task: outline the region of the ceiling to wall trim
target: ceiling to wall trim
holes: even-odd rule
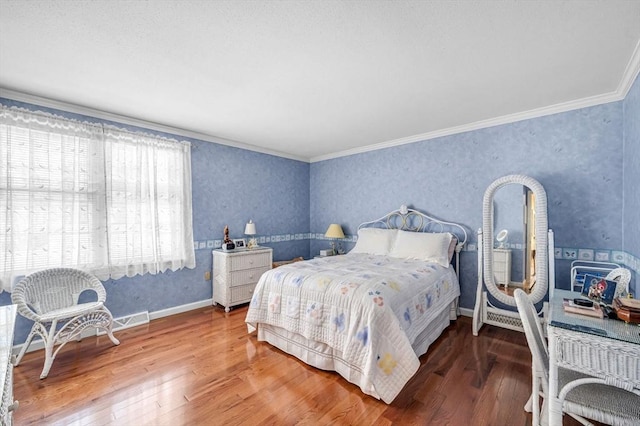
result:
[[[635,48],[633,53],[628,63],[620,83],[618,87],[617,92],[621,94],[623,100],[627,95],[637,77],[640,73],[640,41],[638,41]]]
[[[586,4],[580,0],[509,2],[443,2],[436,0],[401,0],[397,2],[312,2],[297,0],[283,2],[203,1],[161,2],[122,2],[116,7],[107,0],[97,0],[76,5],[59,2],[40,4],[2,0],[0,55],[5,58],[0,75],[0,88],[69,104],[81,113],[101,111],[129,122],[229,146],[309,163],[545,115],[613,100],[622,87],[633,83],[627,72],[640,40],[640,1],[600,0]],[[449,137],[424,143],[452,143]]]
[[[514,114],[507,115],[449,128],[352,149],[316,157],[306,158],[214,136],[112,113],[20,92],[0,87],[0,98],[4,98],[68,112],[140,127],[148,129],[219,144],[308,163],[313,163],[424,141],[446,136],[522,121],[623,100],[628,93],[640,72],[640,40],[636,46],[623,75],[616,91],[608,93]]]
[[[47,98],[0,87],[0,98],[31,104],[42,107],[49,108],[115,122],[180,136],[247,150],[308,163],[310,159],[294,155],[251,145],[240,142],[213,136],[185,129],[165,125],[100,110],[83,106]]]
[[[628,93],[640,72],[640,42],[639,40],[629,61],[616,91],[604,94],[576,100],[518,113],[507,115],[449,128],[407,137],[372,145],[352,149],[310,158],[309,163],[317,162],[368,152],[447,136],[517,122],[565,112],[623,100]]]

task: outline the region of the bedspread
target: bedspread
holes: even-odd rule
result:
[[[271,270],[262,275],[253,295],[246,318],[249,332],[255,331],[259,323],[271,324],[299,334],[308,339],[326,344],[338,351],[346,362],[367,376],[383,401],[390,403],[419,368],[420,362],[411,345],[428,324],[460,294],[459,284],[452,267],[446,268],[434,263],[363,254],[350,254],[294,263]]]

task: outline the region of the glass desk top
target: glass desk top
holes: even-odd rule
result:
[[[640,326],[630,323],[628,324],[621,320],[605,318],[603,319],[590,317],[583,315],[564,312],[563,300],[578,298],[582,297],[580,293],[563,290],[555,289],[553,293],[553,297],[550,301],[550,309],[549,326],[567,329],[593,335],[600,336],[635,344],[640,345]]]

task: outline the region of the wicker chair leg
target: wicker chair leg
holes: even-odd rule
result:
[[[56,342],[56,338],[55,335],[58,321],[54,319],[50,325],[46,339],[44,339],[45,347],[45,361],[43,369],[40,376],[40,380],[46,378],[53,362],[55,358],[55,355],[53,351],[54,346]]]
[[[120,341],[113,335],[113,317],[110,311],[105,307],[103,307],[102,312],[107,315],[106,316],[108,319],[107,325],[102,327],[114,345],[119,345]]]
[[[110,326],[107,331],[107,334],[110,339],[114,345],[119,345],[120,343],[120,342],[113,334],[112,329]]]
[[[538,423],[542,426],[548,426],[549,424],[549,403],[547,398],[544,398],[541,410],[540,411],[540,423]]]
[[[524,411],[530,413],[532,412],[533,394],[532,394],[527,401],[524,407]]]
[[[53,354],[53,342],[49,343],[48,341],[47,344],[45,348],[45,361],[43,369],[40,376],[40,379],[45,379],[48,375],[50,369],[52,365],[55,358]]]
[[[22,348],[15,361],[14,366],[18,366],[20,362],[27,350],[36,334],[35,327],[36,327],[35,323],[28,337],[22,347]]]
[[[533,425],[538,426],[545,420],[541,418],[540,396],[541,382],[540,373],[534,360],[532,360],[532,393],[530,399],[532,404],[531,409],[533,417],[532,422]]]

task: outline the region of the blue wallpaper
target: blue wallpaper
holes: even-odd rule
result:
[[[274,260],[290,259],[298,256],[311,257],[330,245],[323,235],[330,223],[341,223],[347,238],[340,243],[348,250],[353,246],[358,224],[381,216],[405,204],[439,218],[466,225],[472,246],[461,254],[461,307],[473,308],[477,277],[476,231],[481,226],[483,193],[494,179],[507,174],[527,174],[540,181],[547,191],[549,224],[555,232],[557,279],[559,285],[568,287],[570,263],[575,258],[605,258],[627,264],[635,270],[634,280],[640,270],[640,190],[640,84],[637,79],[627,98],[622,101],[465,133],[310,164],[214,143],[143,129],[148,132],[190,141],[192,145],[193,222],[197,265],[195,269],[106,281],[107,305],[116,317],[143,311],[151,312],[212,298],[211,282],[204,279],[205,272],[211,270],[211,249],[220,243],[225,225],[229,225],[231,238],[243,238],[244,225],[250,218],[255,222],[260,243],[274,248]],[[48,111],[70,117],[102,122],[107,121],[21,103],[0,98],[0,103]],[[23,342],[31,325],[20,317],[16,329],[15,343]],[[10,293],[0,293],[0,305],[10,303]],[[135,126],[119,125],[134,130]]]
[[[622,246],[622,210],[611,206],[622,206],[622,135],[623,129],[622,102],[617,102],[435,139],[311,164],[311,232],[324,232],[329,223],[339,222],[348,234],[355,234],[358,223],[381,216],[404,203],[440,218],[461,223],[467,226],[474,243],[476,230],[481,227],[483,194],[487,186],[498,177],[513,173],[529,175],[540,181],[547,191],[549,223],[555,234],[557,247],[569,247],[620,250]],[[477,278],[476,251],[462,252],[461,263],[462,307],[473,308]],[[570,260],[558,259],[557,282],[568,287]],[[319,241],[311,241],[311,254],[315,253],[325,245]]]
[[[304,233],[309,233],[309,163],[302,162],[213,143],[159,132],[141,129],[145,131],[192,142],[192,173],[194,238],[199,245],[196,251],[196,269],[140,276],[104,282],[107,293],[107,306],[116,317],[144,311],[152,312],[212,298],[212,281],[204,279],[206,271],[211,271],[212,263],[211,248],[207,248],[207,242],[222,239],[224,226],[229,225],[231,238],[244,238],[244,225],[251,219],[255,222],[259,236]],[[275,238],[267,244],[274,249],[274,259],[278,260],[309,255],[309,239],[288,240]],[[0,98],[0,103],[50,112],[72,118],[101,122],[107,121]],[[31,326],[29,322],[19,317],[16,328],[15,342],[20,343],[24,341]],[[10,304],[10,293],[0,293],[0,305]],[[134,126],[117,124],[135,131]]]
[[[623,159],[624,197],[623,220],[622,224],[623,230],[623,250],[634,257],[630,260],[635,264],[635,294],[639,297],[640,285],[638,281],[640,274],[640,77],[639,75],[623,102],[624,116],[624,155]]]

